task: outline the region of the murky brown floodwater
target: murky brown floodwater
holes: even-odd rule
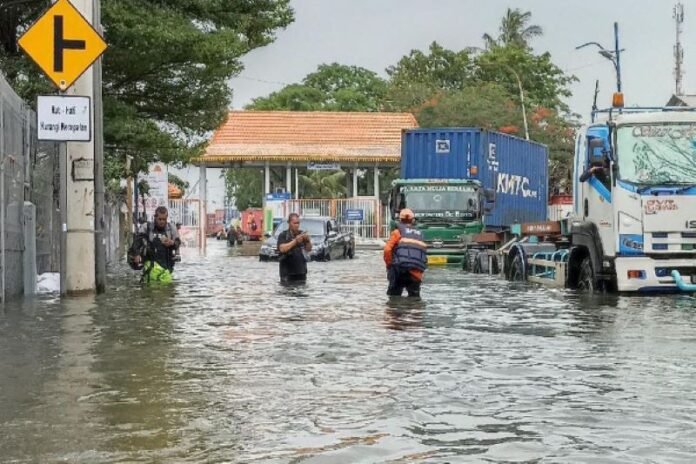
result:
[[[361,252],[355,260],[311,264],[307,286],[285,289],[278,284],[277,265],[233,255],[222,242],[212,241],[207,258],[179,266],[174,288],[140,290],[130,271],[115,272],[105,297],[59,301],[53,297],[13,304],[0,311],[0,461],[4,463],[220,462],[323,463],[384,462],[693,462],[696,451],[696,299],[686,296],[580,298],[570,294],[468,275],[454,269],[429,270],[421,302],[387,301],[383,266],[378,252]]]

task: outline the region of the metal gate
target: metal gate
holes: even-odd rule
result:
[[[358,197],[347,199],[306,199],[288,200],[284,202],[283,209],[285,218],[290,212],[295,212],[304,217],[315,216],[326,216],[336,219],[342,230],[348,232],[353,232],[356,238],[369,239],[383,239],[388,237],[389,219],[387,208],[382,206],[379,200],[371,197],[367,198]]]
[[[180,226],[178,231],[183,247],[198,249],[202,251],[205,249],[205,237],[204,235],[205,223],[202,219],[203,212],[200,200],[196,199],[180,199],[169,201],[169,217],[171,222]]]

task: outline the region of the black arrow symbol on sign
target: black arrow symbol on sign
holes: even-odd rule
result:
[[[86,42],[83,40],[69,40],[64,38],[64,19],[62,15],[56,15],[54,18],[54,72],[63,72],[63,55],[65,50],[86,50]]]

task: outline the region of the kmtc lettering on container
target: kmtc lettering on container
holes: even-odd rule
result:
[[[530,190],[530,182],[529,178],[518,175],[514,175],[503,173],[498,173],[497,192],[505,194],[520,196],[524,198],[538,198],[538,190]]]

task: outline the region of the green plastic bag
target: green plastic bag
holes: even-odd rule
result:
[[[147,261],[144,265],[145,273],[143,277],[144,283],[151,285],[155,285],[159,284],[166,285],[173,283],[173,273],[166,269],[161,266],[156,262]]]

